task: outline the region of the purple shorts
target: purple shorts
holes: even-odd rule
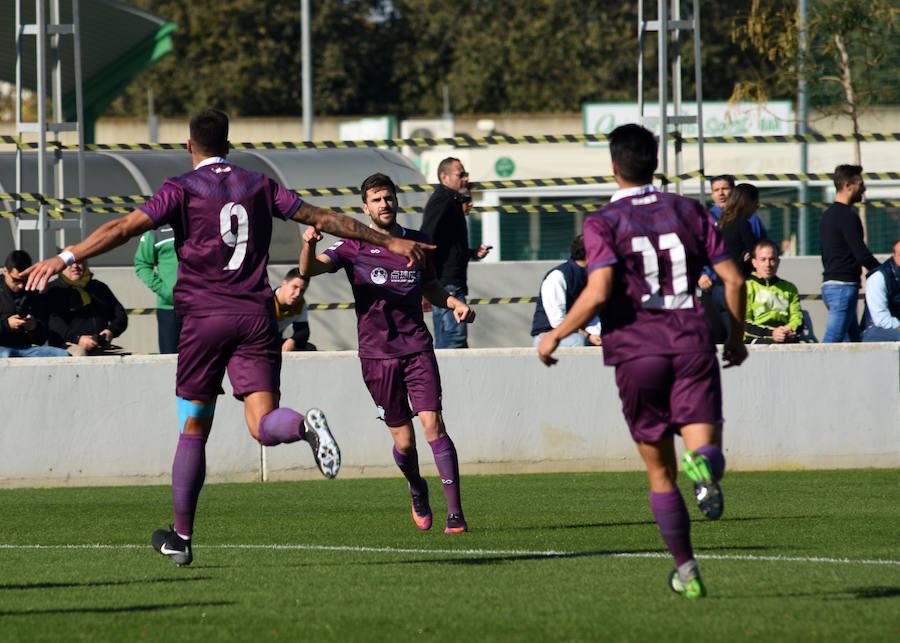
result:
[[[389,427],[398,427],[405,424],[421,411],[440,411],[442,395],[440,377],[434,351],[425,351],[397,358],[360,358],[363,378],[368,389],[379,411],[379,415]]]
[[[251,392],[271,392],[278,396],[280,387],[281,342],[274,316],[221,314],[205,316],[184,316],[178,349],[176,384],[176,396],[190,400],[210,400],[223,393],[222,382],[226,369],[232,386],[234,396],[239,399]]]
[[[619,363],[615,368],[615,375],[625,418],[631,432],[633,440],[637,442],[656,442],[674,433],[679,433],[681,425],[692,423],[708,423],[717,424],[722,422],[722,401],[719,366],[716,353],[710,352],[639,357]]]

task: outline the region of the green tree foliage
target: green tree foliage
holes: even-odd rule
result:
[[[436,115],[443,111],[443,86],[448,86],[451,111],[458,113],[579,111],[583,102],[635,101],[637,90],[637,4],[612,0],[311,0],[314,104],[316,114],[353,114]],[[172,0],[131,0],[135,4],[178,24],[173,54],[143,74],[112,108],[114,113],[132,115],[146,114],[147,87],[154,88],[156,112],[166,116],[182,115],[208,105],[220,106],[235,115],[298,115],[301,109],[300,4],[297,0],[199,0],[189,3]],[[748,10],[753,0],[735,0],[726,5],[716,0],[701,0],[705,99],[724,100],[730,95],[735,82],[769,63],[762,57],[734,43],[730,38],[736,9]],[[656,99],[656,37],[650,33],[646,50],[647,101]],[[693,71],[689,37],[685,35],[685,99],[693,97]]]

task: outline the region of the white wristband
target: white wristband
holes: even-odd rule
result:
[[[66,267],[72,265],[75,261],[75,257],[72,251],[64,250],[58,254],[58,257],[62,259]]]

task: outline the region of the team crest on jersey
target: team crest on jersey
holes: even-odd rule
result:
[[[380,267],[376,267],[371,271],[370,275],[372,282],[378,285],[384,284],[388,278],[388,273],[384,268]]]

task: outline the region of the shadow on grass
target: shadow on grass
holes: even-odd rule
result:
[[[53,589],[58,588],[89,587],[136,585],[151,583],[164,583],[209,580],[209,577],[191,577],[187,578],[169,578],[142,580],[105,581],[85,582],[50,582],[22,584],[0,584],[0,591],[5,590]]]
[[[82,607],[10,611],[0,611],[0,617],[7,616],[22,616],[64,614],[89,614],[93,613],[100,614],[135,613],[181,609],[193,607],[229,607],[237,604],[232,601],[216,601],[214,602],[201,602],[153,605],[138,605],[127,607]]]

